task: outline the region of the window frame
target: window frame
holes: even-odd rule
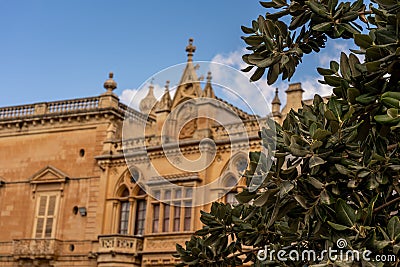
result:
[[[151,234],[168,233],[188,232],[192,231],[193,227],[194,210],[192,206],[193,185],[191,186],[187,185],[183,187],[170,186],[169,187],[153,189],[152,195],[159,199],[153,199],[151,207],[153,208],[152,219],[153,224]],[[158,231],[154,231],[155,215],[156,217],[154,208],[157,204],[160,207],[158,213]],[[186,195],[188,191],[191,195]],[[168,213],[166,217],[166,209]]]
[[[36,198],[34,218],[34,222],[32,234],[32,238],[37,239],[54,239],[56,235],[56,231],[60,202],[61,195],[60,192],[53,191],[55,192],[36,192]],[[48,215],[48,211],[50,203],[50,198],[55,196],[54,207],[54,211],[52,215]],[[40,215],[39,212],[40,212],[41,200],[44,197],[46,197],[46,201],[44,215]],[[46,230],[48,219],[52,219],[51,231],[50,236],[46,236]],[[37,235],[38,223],[39,219],[43,219],[42,232],[40,236]]]

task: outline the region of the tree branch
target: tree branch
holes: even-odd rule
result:
[[[395,203],[400,201],[400,197],[396,197],[398,198],[393,199],[390,201],[378,207],[373,210],[373,213],[375,213]]]

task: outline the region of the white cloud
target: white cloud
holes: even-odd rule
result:
[[[346,41],[342,41],[334,40],[336,41],[331,41],[332,43],[323,50],[314,56],[318,57],[318,62],[320,66],[324,68],[328,68],[330,61],[334,61],[339,62],[340,58],[340,53],[344,51],[347,55],[349,51],[349,49],[354,48],[354,45],[351,43]]]
[[[328,96],[332,94],[332,89],[333,88],[328,85],[322,84],[318,82],[316,78],[308,76],[303,79],[305,80],[299,81],[302,83],[302,87],[305,91],[303,95],[303,99],[308,100],[306,99],[311,99],[313,98],[315,94],[319,94],[321,96]]]
[[[248,102],[256,113],[260,115],[266,115],[270,109],[270,104],[275,94],[275,88],[279,88],[279,97],[283,107],[286,101],[286,95],[284,92],[289,86],[289,82],[285,81],[278,81],[272,86],[267,84],[266,75],[265,75],[258,81],[250,84],[249,79],[253,72],[253,71],[246,73],[241,72],[246,79],[235,77],[234,78],[230,77],[230,83],[233,88],[240,88],[240,96]],[[302,87],[305,91],[302,99],[312,99],[316,93],[322,96],[329,96],[332,92],[332,87],[319,83],[317,77],[307,75],[302,77],[301,80],[291,81],[290,83],[301,82]],[[248,66],[242,60],[241,56],[247,52],[243,49],[232,52],[225,55],[221,54],[217,54],[212,61],[228,65],[238,69]],[[347,44],[335,43],[334,45],[335,53],[323,54],[319,61],[325,61],[328,65],[330,60],[338,60],[330,55],[334,54],[338,55],[337,51],[345,51],[347,49]],[[218,72],[218,69],[213,69],[213,76],[220,80],[223,73]],[[259,88],[260,92],[256,90],[254,84]],[[261,93],[264,97],[264,99],[260,98]],[[228,95],[227,98],[231,98]]]
[[[211,61],[222,64],[222,66],[215,64],[211,64],[211,70],[213,77],[213,82],[221,84],[230,89],[231,89],[232,93],[226,93],[220,97],[224,98],[246,111],[261,115],[267,115],[270,111],[270,104],[274,95],[276,85],[273,86],[267,85],[266,78],[265,76],[256,82],[250,82],[250,78],[254,71],[251,71],[246,73],[239,70],[248,66],[242,59],[242,55],[249,52],[243,48],[226,54],[217,54]],[[235,71],[225,67],[225,64],[235,69]]]

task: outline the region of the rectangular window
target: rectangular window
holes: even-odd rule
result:
[[[141,199],[137,201],[136,220],[135,225],[135,235],[139,235],[141,236],[144,234],[145,224],[146,204],[146,201]]]
[[[124,201],[122,202],[121,203],[120,218],[120,222],[119,233],[124,235],[128,234],[128,230],[129,214],[130,205],[129,201]]]
[[[37,203],[36,214],[36,219],[34,233],[35,238],[49,238],[54,237],[54,230],[55,226],[58,201],[58,195],[56,194],[48,195],[39,195]]]
[[[180,223],[181,207],[178,205],[181,203],[176,203],[174,204],[178,206],[174,206],[174,211],[173,224],[174,222],[173,227],[173,231],[175,232],[180,230]]]
[[[159,223],[160,204],[154,204],[153,207],[153,219],[152,232],[154,233],[158,233]]]
[[[163,232],[168,232],[169,230],[170,214],[170,205],[166,204],[164,205],[163,222]]]
[[[166,188],[160,188],[153,191],[157,196],[161,196],[162,202],[157,197],[153,201],[153,233],[164,232],[192,231],[192,215],[193,187],[182,187],[174,188],[168,187]]]
[[[191,202],[187,201],[186,203],[185,201],[184,214],[184,231],[190,231],[191,229],[191,219],[192,207]]]

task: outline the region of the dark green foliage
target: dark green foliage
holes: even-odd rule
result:
[[[322,266],[398,266],[400,258],[395,262],[331,262],[325,258],[318,262],[275,261],[271,262],[260,262],[256,257],[257,251],[267,245],[274,249],[312,249],[317,251],[334,246],[339,238],[345,238],[349,248],[360,251],[371,250],[375,254],[400,255],[400,222],[397,215],[400,201],[400,83],[400,3],[393,0],[376,0],[367,11],[363,1],[340,2],[333,0],[310,1],[292,0],[289,4],[283,0],[261,3],[264,7],[278,9],[275,13],[267,13],[253,22],[251,28],[242,27],[243,31],[251,36],[243,37],[251,53],[242,57],[250,67],[257,66],[251,80],[259,80],[265,73],[270,84],[276,81],[280,74],[284,80],[292,76],[304,53],[319,52],[324,46],[327,38],[353,38],[359,49],[349,54],[341,53],[339,62],[331,62],[329,69],[318,68],[324,83],[333,87],[333,94],[327,103],[317,94],[311,105],[305,105],[296,112],[292,110],[287,116],[283,124],[264,128],[260,133],[266,152],[251,152],[249,167],[245,174],[247,181],[247,188],[236,196],[240,204],[232,207],[228,204],[213,203],[210,213],[202,212],[201,219],[204,225],[186,244],[185,248],[178,245],[177,250],[183,266],[237,266],[250,261],[256,266],[298,266],[318,264]],[[291,21],[289,26],[278,20],[284,16],[290,16]],[[362,29],[357,22],[367,25],[366,30],[361,34]],[[359,60],[357,54],[365,55],[363,61]]]

